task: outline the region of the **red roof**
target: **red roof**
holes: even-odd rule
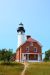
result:
[[[42,46],[40,42],[34,39],[32,39],[31,37],[26,40],[29,42],[36,42],[41,46]]]
[[[17,49],[21,47],[22,46],[24,46],[22,45],[25,44],[27,42],[37,42],[37,44],[38,44],[42,47],[41,43],[38,41],[34,39],[32,39],[31,37],[27,39],[23,44],[19,46]]]
[[[34,39],[32,39],[31,37],[26,40],[29,42],[38,42]]]

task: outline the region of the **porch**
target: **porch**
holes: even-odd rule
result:
[[[40,53],[22,53],[22,56],[21,61],[25,61],[32,62],[38,62],[42,61],[42,54]]]

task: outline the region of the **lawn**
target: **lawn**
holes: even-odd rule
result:
[[[42,63],[27,63],[29,64],[25,72],[25,75],[50,75],[50,62],[44,62]],[[24,65],[20,63],[0,63],[0,75],[21,75],[22,70],[23,72],[24,66]]]
[[[24,65],[20,63],[0,63],[0,75],[20,75],[23,69],[24,69]]]
[[[29,65],[25,73],[25,75],[50,75],[50,62],[44,62],[42,63],[29,63]]]

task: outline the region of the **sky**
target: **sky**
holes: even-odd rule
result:
[[[14,53],[16,51],[17,47],[18,40],[16,39],[18,38],[17,31],[18,26],[21,21],[24,25],[25,31],[26,29],[25,35],[31,35],[32,37],[33,38],[37,40],[41,43],[43,47],[42,46],[42,50],[43,54],[46,50],[50,49],[50,0],[0,0],[0,49],[4,48],[8,48],[6,49],[10,48],[13,49]]]

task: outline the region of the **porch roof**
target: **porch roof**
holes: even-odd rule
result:
[[[42,53],[21,53],[24,54],[44,54]]]

